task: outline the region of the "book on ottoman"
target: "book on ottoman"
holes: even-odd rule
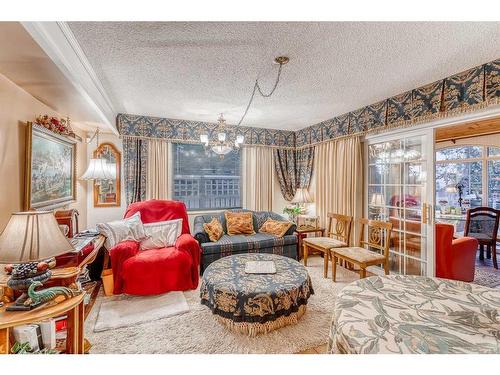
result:
[[[276,272],[276,267],[274,261],[248,261],[245,265],[245,273],[250,274],[275,274]]]

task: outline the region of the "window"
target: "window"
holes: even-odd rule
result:
[[[233,150],[222,159],[212,152],[206,152],[202,145],[190,144],[173,144],[173,198],[184,202],[189,210],[203,210],[233,208],[241,208],[241,186],[240,177],[241,165],[240,150]]]
[[[444,213],[447,207],[459,207],[459,190],[461,190],[463,207],[472,208],[484,205],[495,208],[500,208],[500,147],[491,147],[476,145],[467,145],[449,147],[436,151],[436,201],[439,209]]]
[[[483,153],[482,146],[461,146],[457,147],[452,147],[446,148],[436,151],[436,161],[453,160],[458,160],[476,158],[481,158]]]
[[[487,161],[488,164],[487,169],[488,191],[488,206],[496,209],[500,209],[500,147],[488,147],[488,157],[492,159]]]

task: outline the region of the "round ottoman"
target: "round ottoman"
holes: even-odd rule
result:
[[[297,323],[298,319],[305,313],[308,299],[313,292],[312,284],[306,268],[295,260],[290,258],[272,254],[241,254],[222,258],[210,264],[204,272],[200,289],[201,303],[209,307],[218,321],[232,331],[252,336],[268,332],[288,325]],[[248,261],[274,261],[277,273],[271,274],[247,274],[244,267]]]

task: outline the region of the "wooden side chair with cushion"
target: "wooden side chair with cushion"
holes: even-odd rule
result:
[[[320,252],[323,254],[324,262],[324,277],[328,278],[328,264],[330,249],[348,246],[350,241],[352,222],[353,218],[350,216],[332,213],[327,213],[328,223],[326,237],[319,237],[303,238],[303,247],[304,265],[307,266],[308,250],[315,250]]]
[[[373,265],[383,264],[386,276],[389,274],[389,256],[390,236],[392,228],[392,223],[379,221],[363,219],[359,219],[360,227],[360,232],[359,236],[358,247],[348,247],[331,249],[333,281],[336,281],[336,264],[337,260],[343,260],[356,265],[360,267],[360,278],[366,278],[366,267]],[[367,227],[367,238],[365,241],[365,231]],[[381,253],[371,250],[372,249],[380,250]]]

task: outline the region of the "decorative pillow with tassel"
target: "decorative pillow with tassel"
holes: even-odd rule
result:
[[[224,232],[223,233],[223,229],[222,225],[218,219],[214,217],[209,223],[205,223],[204,222],[203,227],[206,233],[208,234],[210,241],[215,242],[219,240],[222,236]]]
[[[253,226],[253,216],[252,212],[225,212],[227,231],[227,235],[235,235],[239,234],[246,235],[251,235],[255,234]]]
[[[273,234],[279,237],[283,237],[284,235],[293,224],[292,222],[284,221],[279,221],[268,218],[263,224],[260,228],[258,232],[263,233]]]

